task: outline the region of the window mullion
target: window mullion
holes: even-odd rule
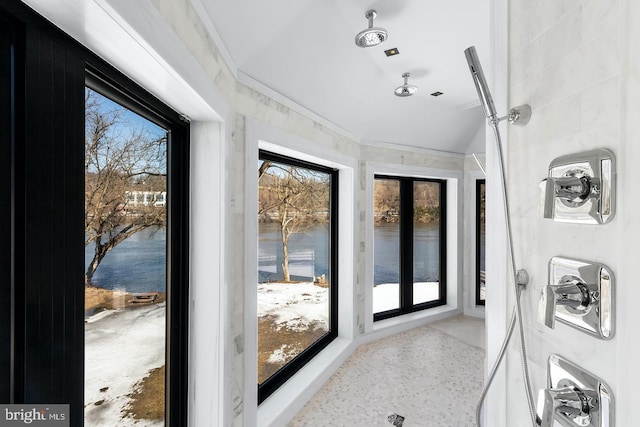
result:
[[[401,311],[405,312],[411,309],[413,302],[413,217],[413,180],[409,179],[402,179],[400,186],[400,203],[401,207],[400,212],[401,217],[400,224],[400,264],[400,303]]]

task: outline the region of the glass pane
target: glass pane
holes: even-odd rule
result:
[[[258,385],[262,383],[329,331],[329,295],[331,283],[330,258],[330,174],[305,168],[261,159],[259,167],[259,189],[258,212],[259,227],[258,246],[258,354]]]
[[[414,249],[413,270],[413,305],[439,299],[440,261],[440,183],[414,181],[413,193],[414,201],[413,245]]]
[[[373,312],[377,313],[400,308],[400,184],[399,180],[381,179],[374,179],[374,278],[373,301]]]
[[[87,88],[85,92],[85,340],[85,426],[127,425],[164,426],[165,378],[167,177],[167,132],[138,115],[92,90]]]
[[[479,181],[479,185],[477,187],[478,195],[477,216],[478,214],[477,223],[477,235],[478,243],[477,248],[478,252],[477,261],[477,284],[478,300],[482,305],[485,300],[486,285],[485,270],[485,233],[486,229],[485,224],[485,215],[486,199],[485,180]]]

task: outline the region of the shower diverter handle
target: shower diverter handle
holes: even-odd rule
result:
[[[573,206],[578,206],[582,204],[589,198],[598,194],[599,190],[599,180],[590,176],[582,171],[575,170],[567,172],[565,176],[557,178],[551,177],[542,180],[541,185],[541,191],[544,192],[544,218],[553,218],[555,206],[555,199],[558,198],[564,202]]]
[[[578,366],[564,359],[556,354],[551,354],[548,359],[547,376],[547,386],[539,390],[538,401],[536,407],[536,424],[543,427],[552,427],[557,424],[567,427],[614,427],[613,400],[613,395],[609,386],[601,380]]]
[[[556,416],[562,415],[572,421],[577,425],[588,426],[591,421],[591,410],[598,407],[597,394],[592,390],[581,390],[574,386],[569,386],[558,388],[546,388],[539,391],[539,401],[544,405],[539,412],[539,417],[538,422],[541,427],[553,427]]]
[[[540,321],[550,328],[554,328],[555,324],[556,305],[562,305],[577,311],[584,311],[588,308],[592,301],[588,286],[580,279],[574,276],[568,275],[563,277],[557,285],[546,285],[542,290],[542,296],[540,302],[541,307],[539,311]]]
[[[613,218],[614,212],[616,170],[614,157],[612,152],[603,148],[558,157],[550,163],[547,175],[540,183],[539,215],[557,222],[563,222],[585,224],[603,224],[609,222]]]
[[[592,190],[591,178],[587,175],[572,175],[553,179],[555,184],[555,193],[556,197],[563,199],[569,202],[576,202],[578,203],[584,201],[590,194]]]

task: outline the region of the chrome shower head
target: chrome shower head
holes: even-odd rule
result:
[[[418,89],[416,86],[408,84],[408,78],[411,74],[407,72],[402,74],[402,76],[404,79],[404,84],[398,87],[394,91],[394,95],[401,97],[407,97],[412,95],[416,93]]]
[[[369,20],[369,24],[368,28],[359,32],[355,37],[355,44],[362,48],[375,46],[383,42],[387,39],[388,35],[387,30],[379,27],[373,27],[373,20],[377,15],[376,10],[370,10],[365,13],[365,17]]]
[[[496,119],[497,115],[492,97],[490,92],[474,45],[464,51],[480,100],[487,119]]]

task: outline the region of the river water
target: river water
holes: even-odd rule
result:
[[[310,280],[323,274],[328,278],[328,249],[329,245],[328,224],[317,224],[302,232],[291,236],[289,243],[291,280]],[[399,282],[399,232],[397,223],[385,223],[374,226],[374,280],[375,284]],[[414,281],[439,281],[439,228],[437,224],[414,224]],[[259,230],[259,282],[282,280],[282,249],[280,229],[277,223],[261,223]]]
[[[374,284],[393,283],[399,283],[399,266],[400,260],[399,227],[398,223],[377,224],[374,228]],[[414,226],[414,260],[413,267],[414,273],[413,282],[439,282],[439,224],[415,224]]]
[[[166,234],[165,230],[153,228],[141,231],[133,235],[119,244],[109,253],[105,257],[94,274],[93,281],[96,286],[111,289],[121,289],[130,292],[166,291]],[[85,268],[92,259],[94,246],[90,244],[85,249]]]
[[[95,273],[93,281],[98,286],[110,289],[124,289],[129,292],[166,291],[166,234],[164,230],[149,229],[138,233],[121,243],[106,256]],[[289,239],[290,265],[292,280],[308,280],[323,275],[329,280],[329,260],[328,255],[329,241],[328,224],[317,224],[299,233],[293,234]],[[397,224],[379,224],[374,227],[375,284],[399,282],[398,266],[399,262],[399,241]],[[416,224],[414,238],[414,281],[437,281],[439,277],[439,228],[433,224]],[[282,249],[280,231],[277,223],[260,223],[259,228],[259,282],[282,280]],[[89,245],[85,251],[85,264],[91,260],[93,247]]]

